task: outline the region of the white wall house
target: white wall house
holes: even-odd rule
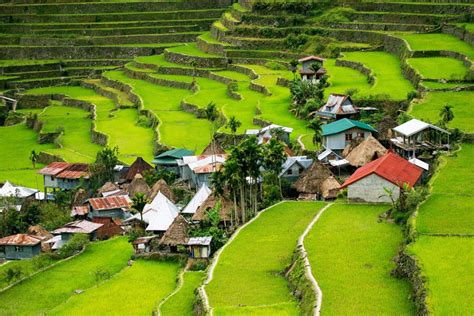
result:
[[[327,149],[329,149],[339,154],[350,143],[358,138],[365,139],[370,135],[377,132],[374,128],[367,124],[362,122],[349,119],[346,118],[339,120],[322,126],[323,134],[323,146]]]

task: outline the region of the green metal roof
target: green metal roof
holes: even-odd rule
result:
[[[362,122],[344,118],[328,124],[326,124],[322,126],[323,136],[327,136],[340,133],[352,128],[358,128],[369,131],[373,132],[377,132],[377,130],[367,124]]]
[[[152,163],[160,165],[161,164],[172,164],[176,163],[176,159],[180,159],[184,157],[185,156],[189,156],[194,155],[194,152],[186,149],[178,148],[166,151],[157,156],[153,159]]]

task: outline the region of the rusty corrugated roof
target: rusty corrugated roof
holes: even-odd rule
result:
[[[71,212],[71,216],[82,216],[87,215],[89,210],[88,211],[88,206],[75,206]]]
[[[0,239],[0,245],[9,245],[28,246],[32,246],[36,245],[40,243],[42,239],[41,237],[32,235],[24,234],[15,234],[17,235],[13,235],[5,237]]]
[[[68,223],[62,227],[57,229],[52,232],[53,234],[70,233],[84,233],[88,234],[91,233],[101,227],[104,224],[95,223],[85,220],[78,220],[80,221],[76,221]]]
[[[89,165],[84,163],[74,163],[69,165],[66,169],[61,172],[56,176],[57,178],[68,179],[78,179],[82,177],[87,178],[89,177]]]
[[[129,208],[131,204],[131,203],[127,196],[119,195],[121,196],[112,196],[96,198],[92,198],[88,200],[88,202],[94,210],[105,210],[121,208]]]
[[[66,162],[52,162],[45,167],[38,171],[39,174],[55,176],[61,172],[69,166],[70,164]]]

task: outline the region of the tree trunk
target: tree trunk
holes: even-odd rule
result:
[[[240,187],[240,193],[241,205],[241,209],[242,223],[244,223],[246,222],[245,209],[245,189],[243,183]]]
[[[238,225],[239,219],[238,221],[238,217],[237,200],[235,191],[234,189],[233,194],[234,211],[235,222],[236,220],[236,225]]]

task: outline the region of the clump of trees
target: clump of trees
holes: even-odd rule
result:
[[[312,113],[318,110],[324,103],[324,88],[328,86],[327,77],[323,76],[318,82],[313,82],[309,80],[304,80],[296,79],[292,81],[290,88],[291,98],[292,102],[290,106],[290,110],[296,117],[307,120],[310,118]]]

